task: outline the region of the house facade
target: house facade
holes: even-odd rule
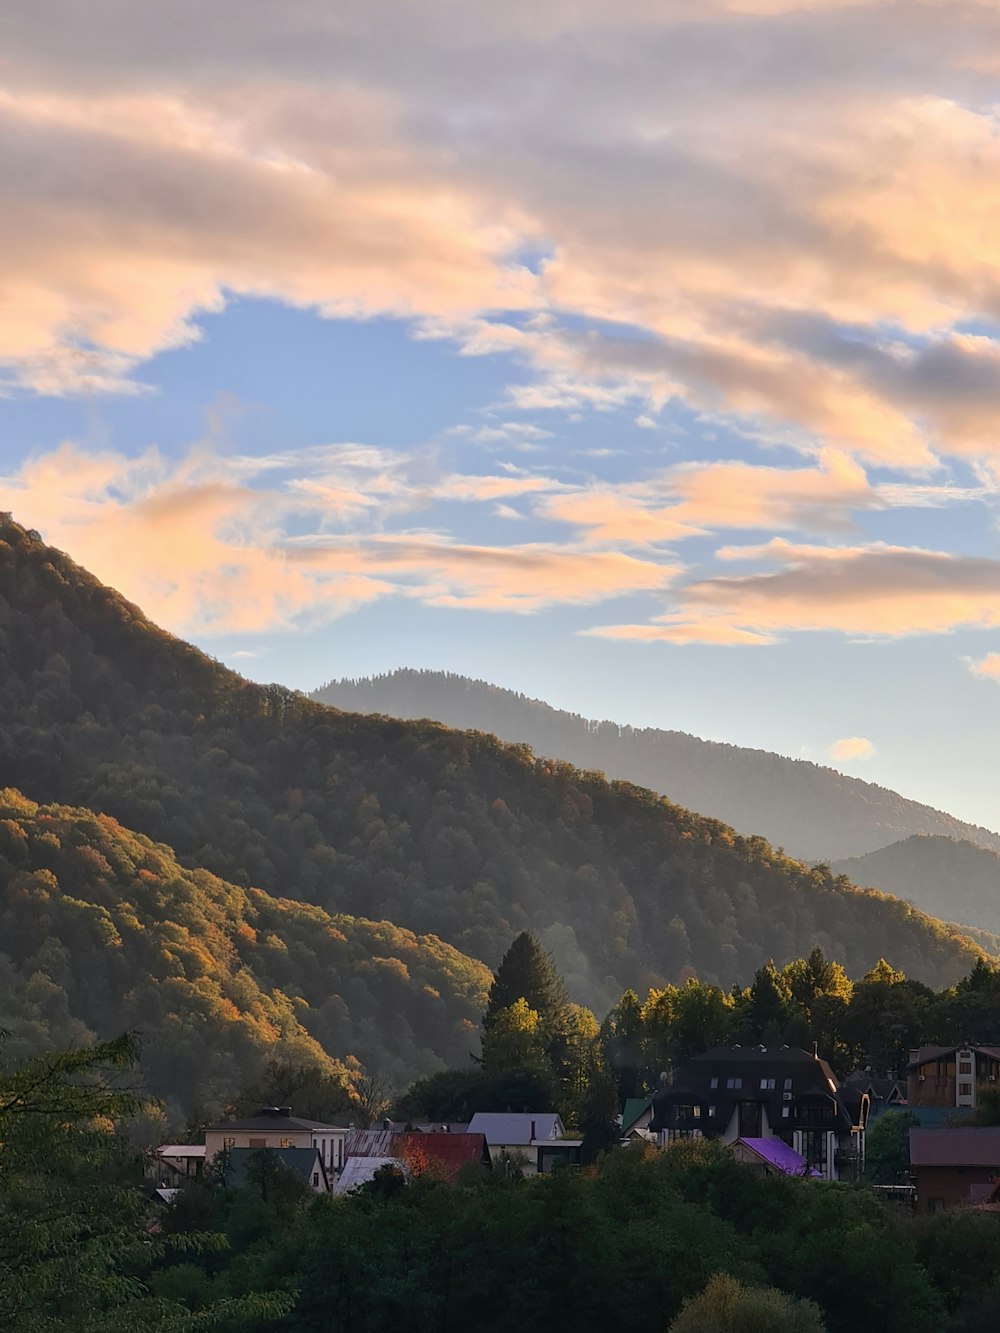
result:
[[[493,1168],[502,1172],[508,1169],[518,1170],[526,1177],[547,1173],[557,1165],[578,1163],[582,1139],[567,1138],[561,1117],[555,1113],[504,1113],[478,1112],[469,1122],[469,1133],[484,1135]]]
[[[294,1117],[289,1106],[277,1107],[264,1107],[250,1117],[219,1122],[207,1127],[205,1135],[205,1159],[210,1162],[218,1153],[235,1149],[272,1149],[317,1148],[328,1177],[333,1178],[342,1168],[345,1160],[344,1145],[349,1130],[347,1125],[330,1124]]]
[[[684,1138],[716,1138],[728,1145],[739,1140],[781,1140],[822,1177],[829,1180],[854,1179],[861,1170],[864,1158],[864,1133],[870,1102],[865,1091],[842,1088],[827,1062],[798,1048],[737,1047],[719,1046],[691,1060],[654,1095],[650,1127],[662,1146]]]
[[[925,1046],[911,1050],[907,1073],[907,1106],[912,1107],[976,1109],[981,1088],[996,1086],[1000,1075],[1000,1047],[968,1046]]]

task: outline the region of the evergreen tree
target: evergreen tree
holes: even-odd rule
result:
[[[529,1008],[538,1014],[541,1033],[547,1041],[563,1033],[569,1001],[565,985],[551,958],[534,935],[524,931],[515,939],[502,959],[490,988],[483,1024],[484,1031],[489,1032],[501,1011],[509,1009],[519,1000],[524,1000]]]
[[[620,1141],[619,1105],[616,1081],[610,1070],[603,1064],[596,1064],[592,1071],[580,1118],[582,1137],[581,1159],[585,1163],[593,1162],[599,1154],[615,1147]]]

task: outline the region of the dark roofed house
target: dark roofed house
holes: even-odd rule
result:
[[[1000,1127],[968,1127],[935,1129],[911,1128],[909,1136],[911,1172],[917,1188],[917,1211],[924,1213],[976,1202],[981,1190],[972,1193],[973,1187],[990,1185],[1000,1181]]]
[[[841,1087],[827,1062],[798,1048],[737,1047],[721,1045],[689,1061],[654,1095],[651,1128],[663,1146],[681,1138],[717,1138],[727,1145],[739,1140],[781,1140],[821,1176],[830,1180],[854,1178],[863,1162],[864,1132],[870,1103],[866,1091]]]
[[[319,1150],[327,1175],[331,1178],[342,1168],[344,1160],[344,1141],[348,1133],[348,1124],[327,1123],[293,1116],[290,1106],[264,1107],[251,1116],[216,1123],[208,1126],[205,1135],[205,1155],[208,1162],[220,1152],[240,1148],[258,1149],[263,1148],[285,1149],[314,1147]]]
[[[319,1150],[315,1147],[303,1148],[231,1148],[226,1151],[225,1183],[230,1188],[240,1188],[245,1185],[255,1157],[262,1152],[279,1163],[318,1193],[330,1193],[331,1184]]]

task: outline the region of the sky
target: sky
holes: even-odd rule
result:
[[[412,665],[474,675],[589,716],[669,728],[827,763],[997,830],[1000,826],[1000,552],[996,549],[1000,463],[1000,0],[505,0],[284,0],[173,0],[5,0],[0,17],[0,504],[176,632],[250,677],[300,687]]]

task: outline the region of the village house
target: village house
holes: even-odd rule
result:
[[[146,1175],[153,1178],[160,1187],[175,1188],[182,1184],[185,1180],[202,1174],[206,1156],[205,1146],[196,1144],[165,1144],[156,1148],[147,1162]]]
[[[738,1045],[717,1047],[689,1061],[654,1096],[650,1126],[662,1146],[683,1138],[718,1138],[726,1145],[742,1140],[781,1140],[827,1180],[855,1179],[864,1161],[864,1132],[870,1103],[866,1092],[841,1087],[827,1062],[798,1048],[742,1047]]]
[[[966,1046],[929,1046],[911,1050],[907,1073],[907,1104],[909,1108],[964,1108],[971,1111],[977,1107],[980,1089],[996,1085],[1000,1076],[1000,1047]]]
[[[235,1147],[227,1150],[225,1180],[227,1187],[236,1189],[245,1185],[256,1153],[264,1152],[300,1179],[316,1193],[330,1193],[331,1183],[319,1147],[305,1147],[271,1147],[263,1148]]]
[[[980,1188],[1000,1182],[1000,1127],[962,1127],[937,1129],[911,1128],[909,1135],[911,1174],[916,1185],[918,1213],[927,1213],[979,1202],[984,1191]]]
[[[235,1149],[272,1149],[317,1148],[327,1174],[332,1179],[342,1168],[345,1160],[344,1143],[349,1131],[348,1126],[320,1122],[294,1117],[289,1106],[262,1108],[253,1115],[245,1118],[219,1122],[207,1127],[205,1135],[205,1159],[210,1162],[218,1153]]]
[[[360,1160],[378,1161],[380,1165],[396,1163],[404,1168],[407,1175],[419,1176],[425,1173],[453,1184],[465,1166],[490,1167],[490,1156],[484,1134],[452,1132],[448,1129],[436,1131],[399,1131],[389,1126],[381,1129],[353,1130],[348,1134],[344,1144],[345,1158],[344,1175],[356,1184],[360,1182],[361,1168],[355,1164]]]
[[[477,1112],[469,1123],[469,1132],[484,1134],[494,1169],[503,1171],[509,1167],[521,1171],[525,1177],[548,1173],[560,1164],[578,1164],[583,1139],[567,1137],[561,1117],[556,1113],[507,1113]]]

